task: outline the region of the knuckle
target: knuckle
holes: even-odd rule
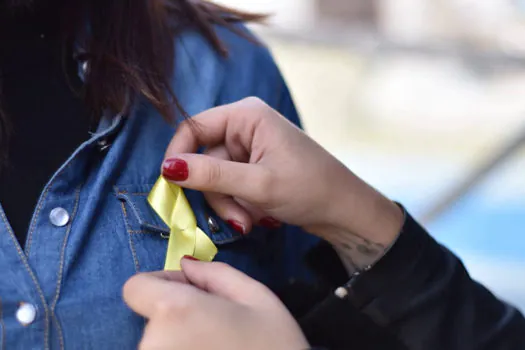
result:
[[[189,120],[182,120],[178,125],[175,132],[176,135],[186,133],[192,130]]]
[[[142,289],[140,288],[144,281],[144,274],[141,273],[136,275],[132,277],[128,280],[126,282],[122,288],[122,293],[124,300],[128,301],[132,301],[137,299],[138,295],[138,292]]]
[[[249,104],[259,105],[263,105],[266,103],[258,97],[254,96],[250,96],[243,99],[243,101],[244,103]]]
[[[265,110],[269,108],[269,107],[266,102],[265,102],[261,99],[259,97],[251,96],[252,97],[248,97],[243,100],[242,101],[245,107],[250,109]]]
[[[191,302],[190,298],[187,293],[181,293],[177,295],[177,298],[165,298],[162,300],[158,300],[155,305],[155,314],[156,318],[172,322],[180,319],[187,315],[191,306]]]
[[[122,294],[124,299],[126,300],[132,295],[134,290],[137,287],[135,287],[137,276],[134,276],[127,280],[122,289]]]
[[[189,120],[185,119],[181,121],[180,121],[178,125],[178,126],[177,130],[178,129],[188,128],[189,126]]]
[[[209,164],[207,176],[207,181],[209,185],[213,186],[217,184],[220,180],[222,176],[222,169],[219,163],[217,162],[210,161]]]
[[[156,301],[154,305],[155,309],[155,314],[159,317],[163,317],[166,315],[168,315],[178,309],[178,302],[175,301],[171,298],[165,298]]]

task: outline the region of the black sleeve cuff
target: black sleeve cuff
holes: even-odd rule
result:
[[[402,231],[396,242],[393,246],[377,264],[369,271],[353,278],[348,285],[348,289],[350,293],[350,299],[355,306],[361,309],[370,303],[375,299],[381,297],[385,292],[391,290],[397,286],[403,289],[407,289],[408,285],[420,284],[420,282],[426,278],[428,271],[433,270],[435,265],[438,264],[443,254],[442,249],[428,233],[414,220],[412,216],[405,211],[405,222],[403,226]]]
[[[350,298],[355,306],[360,308],[366,305],[402,280],[408,279],[415,281],[424,277],[424,271],[436,265],[443,253],[440,247],[403,207],[401,207],[405,213],[405,220],[400,234],[395,243],[381,259],[374,265],[372,269],[357,276],[351,278],[334,249],[328,242],[322,242],[309,253],[306,259],[310,269],[317,277],[322,290],[325,296],[341,286],[347,286],[350,293]],[[421,273],[414,275],[416,268]]]
[[[322,294],[326,298],[302,317],[300,323],[311,344],[327,346],[331,349],[346,349],[350,347],[372,349],[407,349],[406,345],[381,322],[384,318],[378,319],[377,314],[388,313],[388,308],[369,312],[364,309],[376,299],[389,299],[383,297],[395,290],[403,291],[411,285],[423,283],[429,271],[439,263],[442,252],[441,248],[410,215],[405,212],[405,220],[402,230],[396,242],[380,261],[370,270],[351,279],[332,246],[325,242],[317,246],[309,255],[307,259],[311,268],[319,278]],[[348,293],[343,297],[337,296],[333,290],[344,285]]]
[[[407,348],[394,334],[390,333],[388,329],[377,325],[370,317],[362,313],[345,298],[340,298],[332,294],[316,307],[306,316],[300,320],[300,325],[310,344],[324,346],[331,350],[363,349],[374,350],[407,350]]]

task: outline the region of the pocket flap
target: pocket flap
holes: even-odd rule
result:
[[[153,234],[159,234],[164,237],[168,237],[170,232],[169,228],[166,224],[156,213],[150,205],[147,200],[149,193],[154,185],[120,185],[115,187],[115,195],[122,203],[122,208],[126,223],[127,228],[130,234],[148,233]],[[206,233],[215,244],[220,245],[236,241],[245,237],[234,230],[215,214],[208,206],[202,193],[194,191],[184,191],[196,217],[198,227]]]

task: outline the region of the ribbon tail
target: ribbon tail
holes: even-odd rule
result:
[[[181,270],[180,260],[185,256],[193,256],[195,248],[195,235],[189,232],[179,231],[175,229],[171,231],[169,239],[167,248],[165,261],[164,270],[171,271],[177,271]]]
[[[208,262],[213,260],[216,255],[218,251],[216,247],[211,240],[201,229],[197,227],[196,230],[195,251],[193,256],[199,260]]]

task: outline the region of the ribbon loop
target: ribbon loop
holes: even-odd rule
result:
[[[149,194],[148,199],[149,204],[170,229],[170,233],[164,269],[177,271],[181,269],[180,262],[184,256],[191,256],[203,261],[212,261],[217,253],[217,248],[210,239],[201,229],[197,227],[197,221],[189,203],[181,187],[169,182],[162,177],[160,177]]]

